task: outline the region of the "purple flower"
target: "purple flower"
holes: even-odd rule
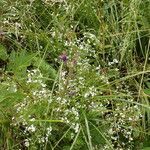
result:
[[[67,55],[64,53],[60,55],[59,58],[64,62],[66,62],[68,59]]]

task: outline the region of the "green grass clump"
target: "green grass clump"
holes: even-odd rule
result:
[[[150,149],[150,58],[150,27],[149,0],[115,0],[56,0],[0,0],[0,7],[0,66],[0,149],[5,150],[21,149],[36,150],[139,150],[146,150]]]

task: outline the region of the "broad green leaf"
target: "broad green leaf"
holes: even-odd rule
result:
[[[20,76],[22,77],[26,75],[26,71],[28,66],[30,66],[33,59],[36,55],[37,54],[30,54],[28,53],[24,50],[20,51],[22,52],[18,52],[12,51],[9,58],[9,63],[7,69],[8,71],[12,71],[17,77],[21,77]]]
[[[43,59],[41,58],[35,57],[34,60],[33,65],[40,69],[45,76],[45,77],[49,77],[53,79],[57,78],[56,77],[56,70],[49,64]]]

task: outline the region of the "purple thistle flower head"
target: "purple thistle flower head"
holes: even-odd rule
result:
[[[68,59],[67,55],[65,54],[67,53],[63,53],[58,57],[64,62],[66,62]]]

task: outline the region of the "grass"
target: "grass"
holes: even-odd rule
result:
[[[59,0],[55,1],[51,0],[0,0],[0,7],[0,78],[0,149],[9,150],[18,149],[37,150],[35,149],[48,150],[114,150],[146,150],[150,149],[150,77],[150,43],[149,39],[150,33],[150,28],[149,1],[135,0],[108,0]]]

